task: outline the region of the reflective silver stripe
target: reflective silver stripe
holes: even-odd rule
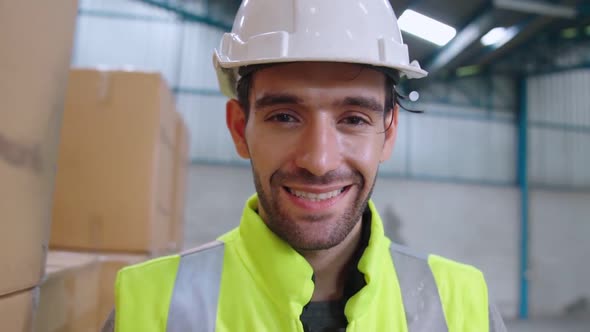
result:
[[[408,326],[408,332],[429,332],[434,331],[441,332],[448,331],[434,276],[429,266],[427,257],[422,257],[411,252],[408,248],[392,243],[390,249],[394,265],[399,282]]]
[[[218,299],[223,266],[224,244],[220,242],[215,242],[183,254],[181,258],[169,310],[167,326],[167,332],[215,332]],[[400,286],[408,327],[408,332],[429,332],[433,331],[442,332],[448,331],[435,280],[428,263],[427,257],[421,257],[411,252],[405,247],[393,243],[390,248]]]
[[[489,332],[505,332],[507,331],[501,316],[496,307],[492,304],[490,304],[489,307]]]
[[[167,332],[215,332],[218,299],[223,265],[224,246],[222,242],[217,241],[181,255],[177,276],[169,309],[167,325]]]

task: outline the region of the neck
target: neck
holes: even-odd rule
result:
[[[343,294],[344,284],[346,280],[348,269],[361,240],[361,233],[362,223],[360,220],[345,239],[337,245],[329,249],[323,250],[303,250],[299,253],[307,260],[314,270],[315,286],[311,302],[328,301],[341,299]]]

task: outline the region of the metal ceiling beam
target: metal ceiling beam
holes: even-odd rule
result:
[[[529,14],[567,18],[572,18],[576,17],[578,13],[576,8],[570,6],[527,0],[494,0],[493,3],[496,8],[508,10],[521,12]]]
[[[389,2],[393,9],[395,14],[398,18],[402,15],[404,11],[410,7],[412,1],[406,0],[399,1],[395,0],[390,0]]]
[[[166,0],[136,0],[159,8],[170,11],[176,14],[181,18],[188,21],[197,22],[221,29],[225,31],[230,31],[232,27],[228,23],[220,21],[211,17],[209,11],[204,15],[193,13],[187,10],[180,5],[176,5]]]
[[[562,27],[559,26],[534,37],[528,38],[524,38],[524,42],[517,46],[507,56],[493,59],[489,65],[493,67],[495,72],[501,71],[511,74],[522,74],[527,75],[544,73],[565,70],[573,68],[587,68],[590,64],[590,58],[586,57],[584,51],[584,47],[590,45],[590,35],[586,35],[584,31],[586,25],[585,22],[571,28],[578,30],[578,36],[573,38],[565,38],[562,34]],[[580,49],[580,56],[573,57],[574,61],[564,64],[559,61],[562,54],[569,54],[576,49]],[[536,31],[543,31],[544,26],[538,26],[533,32],[534,36]],[[555,21],[555,18],[541,17],[537,19],[551,19]]]
[[[549,15],[528,15],[523,18],[521,22],[513,27],[517,29],[518,33],[510,40],[498,47],[490,47],[482,48],[481,52],[474,56],[467,62],[488,68],[492,67],[496,71],[500,70],[509,74],[523,73],[527,70],[524,59],[530,59],[534,63],[539,62],[543,63],[543,58],[549,54],[545,51],[539,51],[538,47],[542,40],[559,40],[557,43],[561,45],[562,41],[558,30],[550,32],[547,29],[554,23],[559,21],[562,17]],[[584,20],[580,21],[588,11],[586,11],[584,5],[577,5],[577,16],[580,26],[584,24]],[[560,3],[564,6],[575,6],[577,0],[565,0]]]
[[[466,49],[471,45],[476,42],[486,33],[494,27],[495,21],[492,10],[487,10],[474,19],[464,28],[437,54],[432,59],[425,68],[432,75],[449,65],[454,60]]]
[[[477,62],[479,65],[486,66],[491,64],[502,58],[522,45],[528,40],[534,37],[551,23],[555,21],[555,18],[551,17],[545,17],[541,16],[527,19],[517,26],[518,32],[513,38],[498,48],[488,47],[483,54],[480,54]],[[529,52],[529,50],[524,50],[524,52]],[[539,54],[535,55],[539,57]]]

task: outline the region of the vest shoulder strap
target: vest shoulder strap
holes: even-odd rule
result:
[[[220,286],[222,274],[225,247],[223,242],[216,241],[201,247],[182,254],[170,306],[166,332],[177,332],[192,331],[196,332],[215,331]]]
[[[489,306],[486,282],[481,271],[472,266],[463,264],[435,255],[421,255],[415,253],[407,247],[392,243],[390,248],[394,265],[400,285],[409,332],[420,331],[489,331]]]
[[[435,279],[427,262],[428,258],[412,252],[409,248],[393,243],[391,243],[390,249],[394,266],[399,282],[402,295],[402,299],[408,327],[408,332],[439,331],[444,332],[448,330]]]
[[[167,315],[177,270],[180,260],[180,256],[174,255],[159,258],[124,268],[118,272],[115,287],[115,297],[117,316],[115,323],[115,331],[139,331],[148,332],[165,331]]]
[[[473,266],[463,264],[435,255],[429,255],[428,263],[434,275],[445,314],[448,326],[450,331],[489,331],[489,310],[488,289],[482,272]]]

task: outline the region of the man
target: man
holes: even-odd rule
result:
[[[422,257],[390,242],[385,236],[379,215],[370,199],[380,163],[390,158],[396,137],[398,111],[396,85],[401,75],[417,79],[426,75],[417,63],[409,63],[407,48],[402,42],[396,19],[387,0],[348,1],[336,0],[248,0],[241,5],[232,33],[225,35],[214,59],[222,91],[231,98],[226,107],[226,122],[239,156],[250,159],[257,193],[246,204],[239,227],[210,244],[181,255],[161,258],[124,269],[119,273],[116,286],[116,320],[112,317],[108,325],[117,332],[144,331],[505,331],[502,320],[489,302],[485,279],[477,269],[433,255]]]

